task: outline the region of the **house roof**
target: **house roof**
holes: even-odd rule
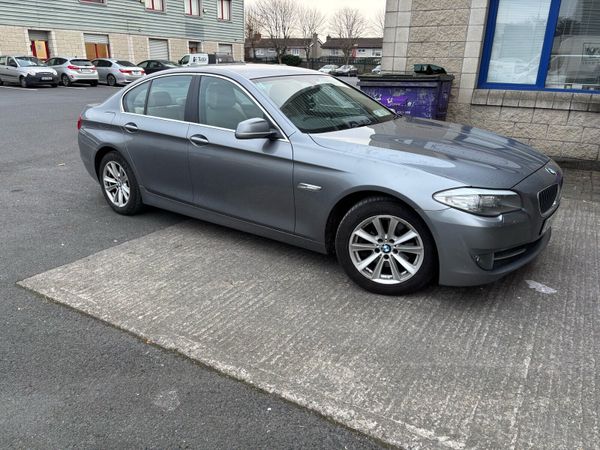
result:
[[[287,48],[293,48],[295,47],[300,48],[304,48],[310,45],[313,39],[307,38],[289,38],[287,41]],[[275,43],[283,41],[283,39],[276,39],[265,38],[254,41],[254,48],[272,48],[276,47]],[[252,48],[251,40],[246,38],[245,45],[246,48]]]
[[[359,48],[372,48],[381,49],[383,46],[383,38],[358,38],[356,41],[356,46]],[[333,38],[328,36],[327,40],[322,46],[323,49],[340,49],[344,47],[348,39],[338,38]]]

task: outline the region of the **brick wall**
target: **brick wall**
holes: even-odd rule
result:
[[[169,45],[170,59],[176,62],[180,59],[186,54],[189,53],[188,40],[178,39],[169,39]]]
[[[493,131],[520,140],[557,159],[600,160],[600,94],[558,93],[551,92],[487,90],[477,89],[477,80],[487,13],[487,0],[387,0],[382,67],[384,71],[412,71],[413,64],[427,62],[439,65],[455,76],[448,114],[448,120],[468,124]]]
[[[131,34],[130,39],[131,54],[132,54],[131,60],[135,65],[149,58],[149,45],[148,38],[144,36],[132,35]]]
[[[132,57],[129,44],[129,36],[126,34],[111,33],[109,36],[110,51],[113,58],[128,60]]]
[[[27,30],[22,27],[0,25],[0,54],[3,55],[31,54],[31,52],[27,35]]]
[[[50,34],[50,40],[49,45],[51,54],[56,56],[60,55],[61,56],[86,57],[85,44],[84,45],[83,33],[79,31],[53,30]]]

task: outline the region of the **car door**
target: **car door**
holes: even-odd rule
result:
[[[99,82],[106,82],[107,70],[107,62],[109,61],[104,60],[96,59],[98,60],[93,60],[92,63],[96,68],[98,74],[99,80]]]
[[[188,135],[191,143],[189,160],[194,194],[194,203],[203,208],[247,221],[290,232],[294,230],[293,164],[292,147],[286,138],[274,140],[262,139],[239,140],[234,136],[238,122],[255,117],[265,118],[272,122],[249,93],[238,84],[225,78],[205,74],[201,80],[198,98],[198,122],[190,125]]]
[[[0,81],[4,81],[5,74],[6,70],[7,57],[5,56],[0,56]]]
[[[5,82],[14,83],[19,83],[19,70],[18,65],[14,57],[7,57],[7,65],[5,66],[4,79]]]
[[[118,113],[113,123],[122,128],[128,153],[132,161],[141,185],[150,192],[169,198],[191,203],[193,199],[188,160],[189,147],[188,132],[189,124],[186,120],[188,93],[195,77],[191,75],[172,75],[157,78],[141,84],[127,91],[123,100],[124,113]]]

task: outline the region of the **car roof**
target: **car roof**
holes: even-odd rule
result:
[[[239,76],[243,78],[250,79],[295,75],[309,75],[320,74],[316,71],[302,68],[283,65],[271,64],[253,64],[233,63],[231,64],[223,64],[213,65],[195,66],[184,68],[170,69],[169,73],[185,72],[187,73],[192,72],[220,74],[232,76]]]

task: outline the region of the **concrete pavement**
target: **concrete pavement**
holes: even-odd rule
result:
[[[21,285],[59,303],[91,315],[164,348],[171,349],[233,377],[302,405],[373,437],[406,448],[594,448],[600,440],[600,397],[597,361],[600,350],[599,318],[600,268],[598,174],[568,171],[565,196],[554,227],[554,236],[547,250],[533,263],[505,279],[488,286],[465,289],[433,287],[411,297],[395,298],[373,296],[351,284],[331,258],[191,219],[22,281]]]

